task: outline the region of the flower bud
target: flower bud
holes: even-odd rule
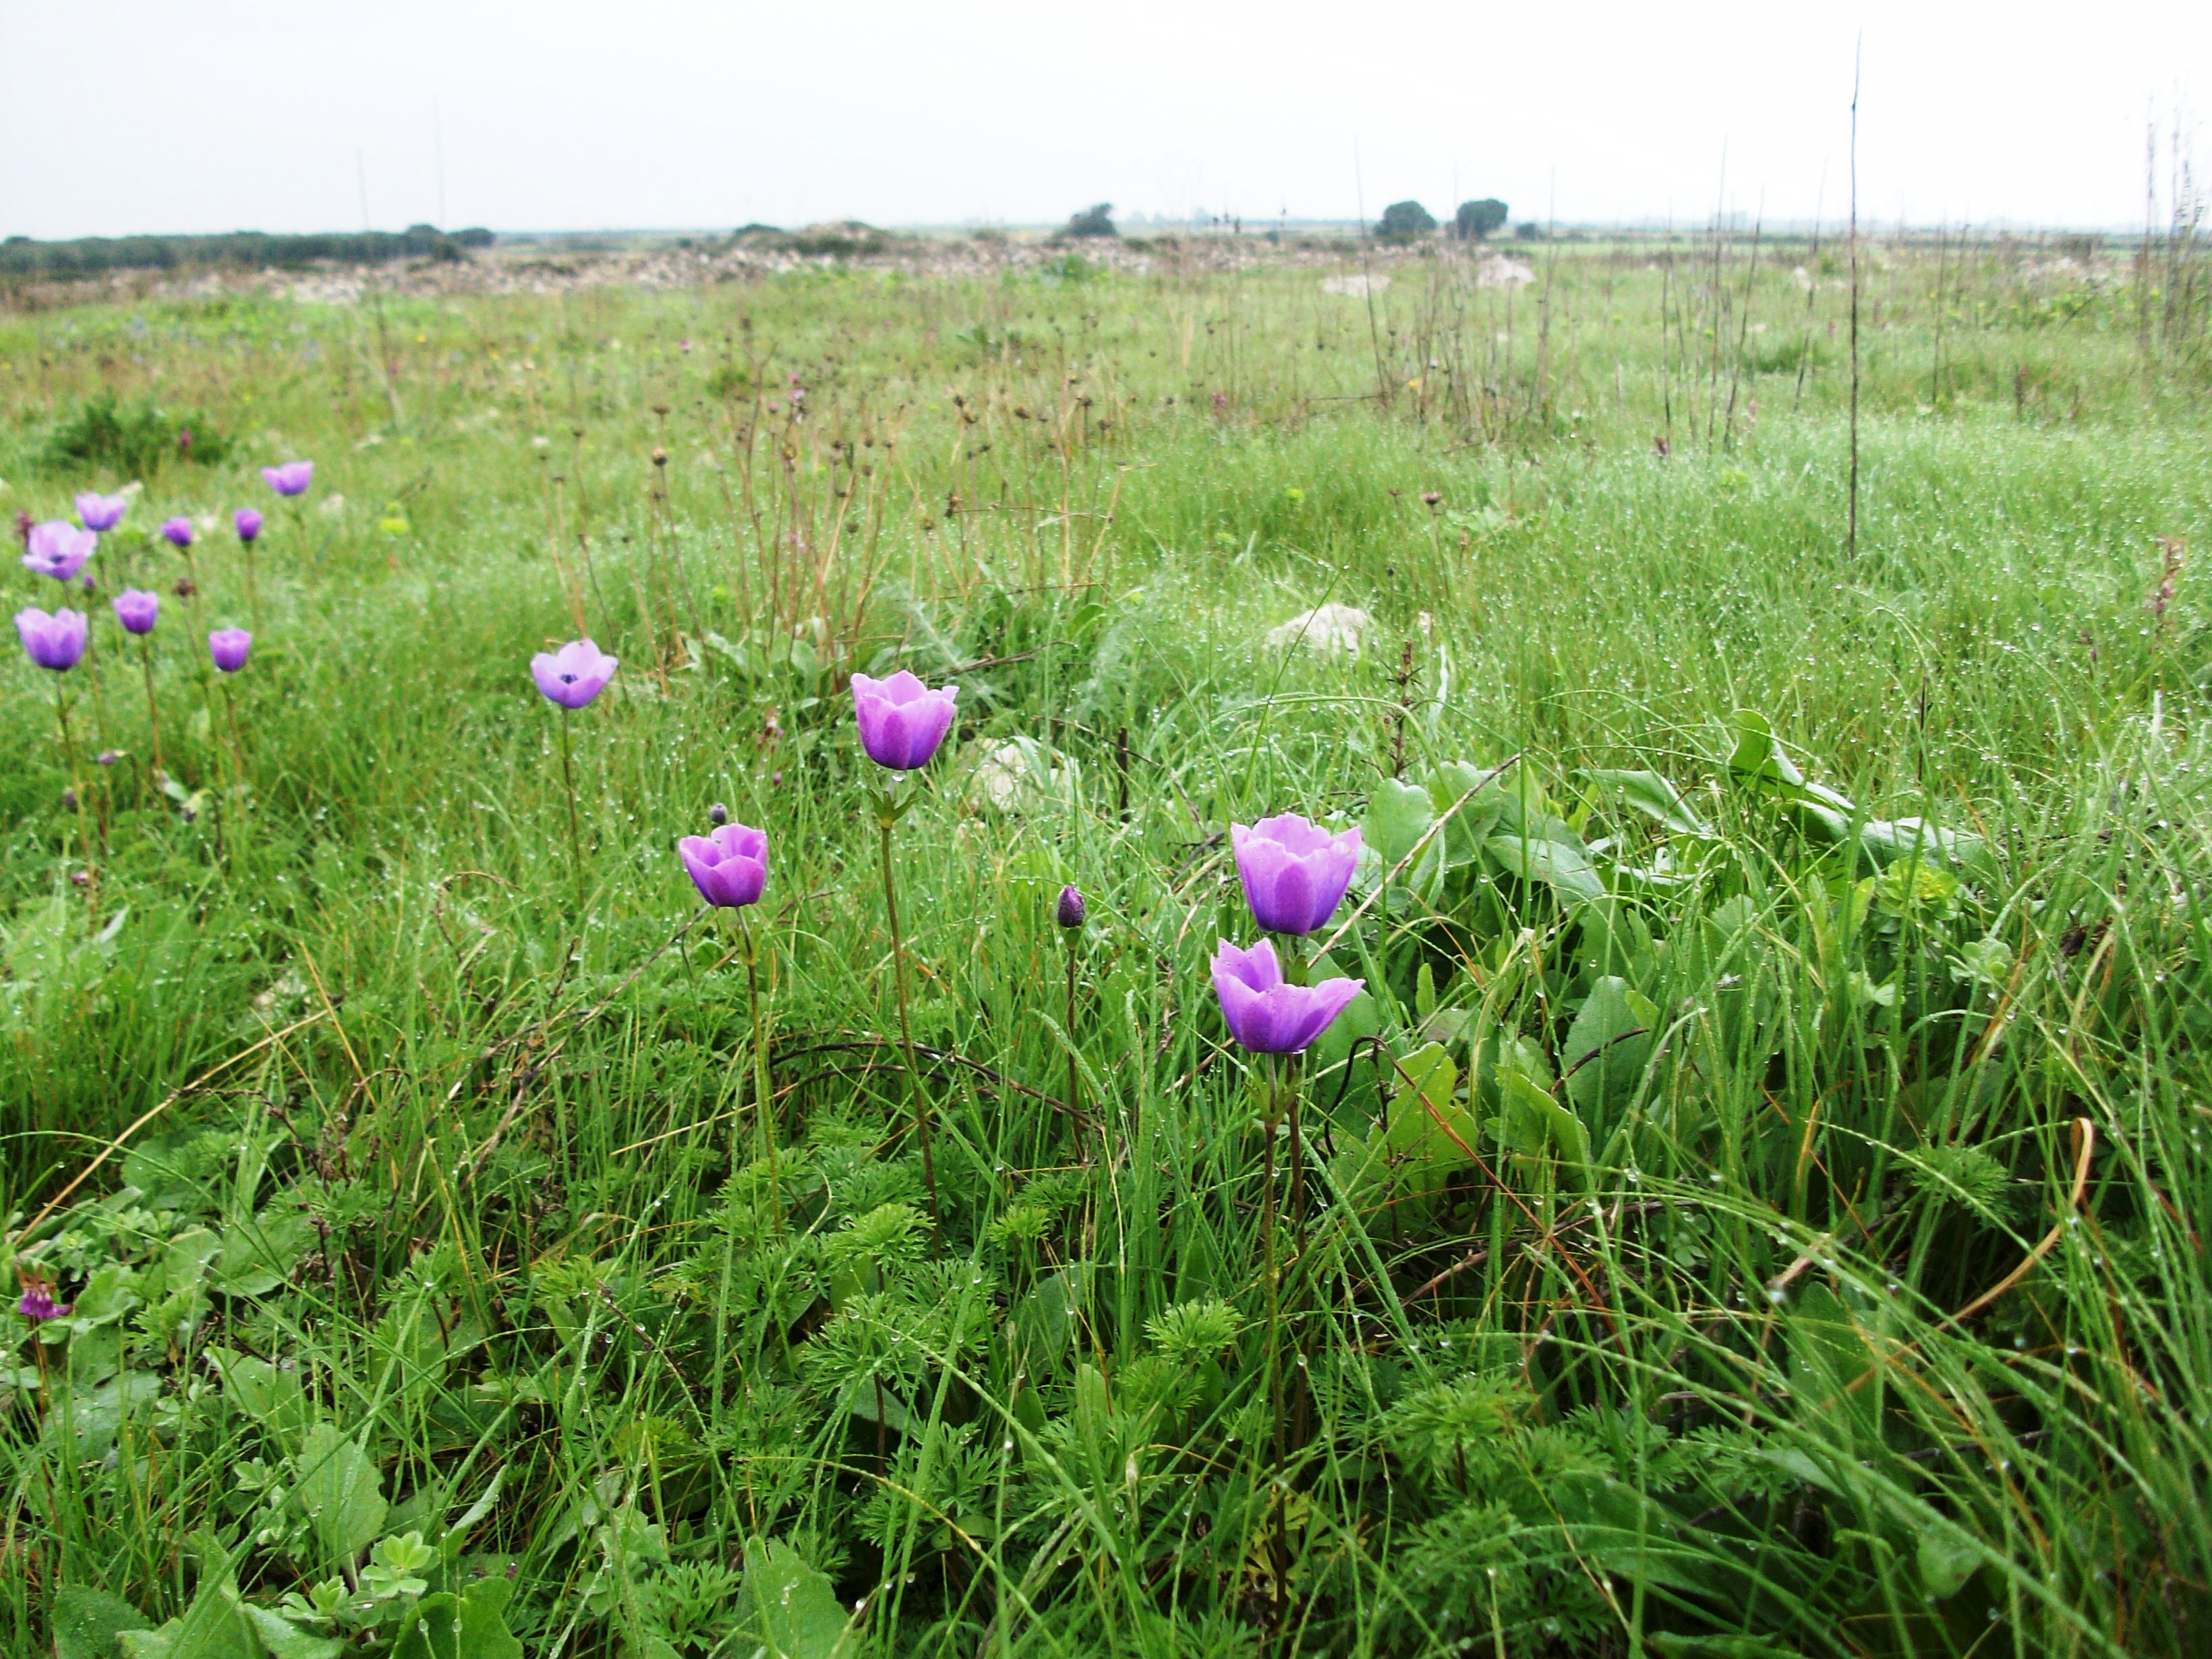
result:
[[[1059,896],[1056,908],[1056,921],[1061,928],[1072,931],[1084,927],[1086,917],[1086,904],[1081,891],[1073,884],[1063,887]]]
[[[711,805],[708,815],[711,824],[719,827],[728,823],[730,815],[726,805],[717,801]]]

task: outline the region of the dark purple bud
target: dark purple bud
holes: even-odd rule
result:
[[[123,757],[121,751],[112,750],[102,750],[96,757],[97,763],[104,768],[112,767],[119,763]]]
[[[78,809],[79,799],[74,787],[65,787],[62,793],[61,803],[64,811],[73,813]]]
[[[710,806],[708,816],[710,823],[718,828],[728,823],[730,816],[726,805],[717,801]]]
[[[1085,898],[1079,889],[1072,884],[1063,887],[1059,896],[1056,908],[1056,921],[1061,928],[1073,931],[1084,927],[1087,914]]]
[[[92,877],[88,871],[78,870],[71,872],[70,878],[73,885],[80,890],[88,888]]]
[[[234,520],[235,532],[240,542],[249,544],[254,541],[263,529],[264,516],[258,510],[250,507],[238,509],[234,514]]]

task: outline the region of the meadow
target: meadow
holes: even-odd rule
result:
[[[2212,1192],[2206,614],[2192,580],[2212,507],[2204,288],[2195,265],[2019,242],[1869,241],[1854,375],[1847,250],[1711,236],[1516,249],[1527,276],[1450,251],[1214,266],[1176,249],[944,278],[844,264],[671,292],[106,300],[0,311],[0,510],[52,521],[88,490],[128,499],[76,588],[9,562],[12,605],[90,613],[82,661],[0,669],[0,1212],[19,1305],[0,1333],[0,1648],[73,1659],[1319,1653],[1698,1656],[2197,1654],[2212,1644]],[[1231,830],[1289,812],[1363,842],[1348,892],[1313,932],[1275,938],[1291,980],[1364,984],[1302,1056],[1253,1054],[1225,1026],[1210,964],[1259,939]],[[960,688],[943,748],[896,782],[862,750],[853,675]],[[706,906],[677,847],[723,816],[767,835],[758,902]],[[566,714],[532,685],[532,656],[584,637],[620,661],[598,698]],[[160,597],[151,633],[126,635],[109,604],[125,587]],[[218,672],[204,635],[250,629],[246,665]],[[259,469],[302,458],[313,483],[280,498]]]

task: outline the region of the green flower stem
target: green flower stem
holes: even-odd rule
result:
[[[68,717],[67,705],[59,673],[55,676],[57,714],[64,759],[72,783],[80,832],[80,842],[87,877],[87,895],[92,933],[97,933],[100,925],[99,871],[94,857],[85,793]]]
[[[580,918],[584,900],[583,857],[581,850],[573,771],[570,727],[571,711],[564,707],[562,710],[560,727],[562,758],[567,799],[568,827],[572,859],[572,872],[575,903]]]
[[[898,815],[888,787],[878,801],[882,873],[888,921],[892,939],[895,983],[908,1093],[922,1155],[925,1184],[932,1218],[934,1248],[941,1248],[941,1213],[934,1174],[930,1115],[921,1085],[915,1052],[911,1036],[905,956],[898,915],[892,857],[892,831]]]
[[[738,910],[738,923],[745,948],[751,1023],[754,1046],[756,1114],[769,1170],[770,1210],[773,1230],[779,1237],[783,1231],[781,1201],[781,1181],[775,1098],[771,1083],[769,1030],[763,1020],[755,945],[744,907]]]

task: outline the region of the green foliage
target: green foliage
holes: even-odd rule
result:
[[[11,1267],[70,1309],[0,1328],[0,1650],[330,1658],[1109,1652],[2190,1655],[2204,1645],[2205,1209],[2207,644],[2189,574],[2145,534],[2204,538],[2204,404],[2139,352],[2124,283],[1980,270],[1945,332],[1946,394],[1924,413],[1932,337],[1899,247],[1864,375],[1859,556],[1838,532],[1846,388],[1821,355],[1759,367],[1808,315],[1788,255],[1728,280],[1752,325],[1735,407],[1659,356],[1661,275],[1562,246],[1546,356],[1489,327],[1464,261],[1340,307],[1299,269],[917,282],[817,270],[747,283],[740,318],[685,292],[387,301],[398,416],[340,311],[240,299],[14,313],[0,326],[0,472],[40,518],[101,469],[37,470],[49,413],[99,394],[204,408],[267,451],[151,475],[97,568],[166,596],[151,657],[161,778],[135,647],[63,683],[77,769],[31,668],[0,748],[0,1083]],[[1366,839],[1350,899],[1292,968],[1366,983],[1321,1043],[1272,1072],[1228,1048],[1204,975],[1215,939],[1249,939],[1227,829],[1291,807]],[[935,1212],[904,1075],[872,775],[853,745],[845,677],[903,665],[963,688],[946,752],[903,788],[893,848]],[[353,513],[272,513],[252,575],[228,533],[175,555],[143,528],[258,498],[253,463],[300,453]],[[671,846],[719,803],[771,837],[769,894],[742,918],[702,916]],[[582,871],[569,866],[561,727],[528,688],[528,654],[585,630],[623,659],[610,692],[568,720]],[[255,662],[210,700],[189,635],[258,601]],[[1267,645],[1269,630],[1324,602],[1366,613],[1359,652]],[[2011,308],[2038,283],[2088,294],[2065,330]],[[1054,893],[1084,887],[1073,1018]],[[83,790],[101,878],[94,920],[66,787]]]
[[[1505,203],[1496,198],[1480,198],[1462,202],[1456,210],[1454,224],[1455,235],[1461,240],[1484,240],[1506,223],[1509,208]]]
[[[40,467],[46,473],[75,476],[100,471],[118,477],[149,477],[171,463],[217,465],[230,455],[231,443],[205,416],[190,411],[173,411],[149,400],[122,404],[112,390],[102,390],[82,400],[51,428],[37,458]]]
[[[1118,234],[1112,219],[1112,204],[1098,203],[1072,215],[1062,233],[1066,236],[1082,238],[1115,236]]]
[[[1376,234],[1382,240],[1393,243],[1408,243],[1429,236],[1437,228],[1437,221],[1418,201],[1408,199],[1387,205],[1377,222]]]

